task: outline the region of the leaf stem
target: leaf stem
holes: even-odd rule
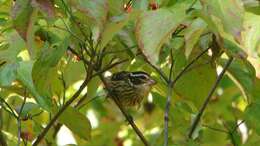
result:
[[[25,92],[23,102],[19,111],[18,118],[17,118],[18,132],[17,136],[18,138],[17,146],[20,146],[21,140],[21,116],[24,106],[26,102],[27,97],[26,94],[26,89]]]

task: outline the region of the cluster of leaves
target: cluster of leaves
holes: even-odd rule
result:
[[[0,145],[37,145],[40,140],[42,145],[56,145],[56,141],[59,130],[63,124],[71,130],[78,145],[94,146],[131,145],[138,146],[143,144],[131,127],[127,125],[117,106],[107,98],[103,87],[104,83],[103,74],[125,70],[132,71],[142,70],[151,74],[158,82],[153,89],[149,98],[145,99],[141,108],[128,110],[150,145],[202,146],[241,145],[250,146],[260,144],[260,75],[260,5],[258,0],[152,0],[18,0],[0,0]],[[216,79],[220,70],[228,61],[232,61],[221,81],[218,85]],[[206,98],[214,88],[214,84],[218,87],[207,103]],[[202,117],[197,125],[191,123],[200,113]],[[206,111],[200,110],[203,105],[207,105]],[[188,134],[193,125],[196,131]],[[163,114],[170,114],[166,119]]]

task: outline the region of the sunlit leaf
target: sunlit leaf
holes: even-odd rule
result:
[[[25,43],[24,41],[19,35],[16,31],[9,31],[5,33],[4,32],[2,36],[5,38],[5,41],[2,41],[3,44],[0,45],[0,60],[2,61],[6,61],[8,63],[15,63],[17,60],[17,56],[20,51],[25,48]]]
[[[41,55],[38,60],[34,63],[32,73],[33,81],[35,85],[37,90],[40,94],[42,96],[46,98],[50,98],[51,94],[52,82],[56,77],[57,79],[57,70],[56,66],[61,58],[64,54],[68,46],[69,40],[68,42],[68,38],[64,37],[64,40],[62,40],[51,46],[44,48],[44,52],[41,53]]]
[[[74,3],[75,7],[81,12],[85,14],[87,16],[95,20],[96,22],[99,26],[103,26],[105,24],[107,17],[108,8],[107,5],[108,5],[107,0],[78,0],[74,1],[71,1],[71,3]]]
[[[137,12],[139,11],[128,14],[113,18],[115,19],[110,21],[112,22],[108,22],[105,26],[104,31],[102,32],[99,45],[100,45],[100,49],[104,48],[108,42],[112,39],[115,34],[119,31],[127,24],[129,20],[136,18],[138,16],[139,12]]]
[[[244,30],[242,33],[242,45],[244,46],[245,50],[251,57],[258,58],[260,53],[260,16],[250,13],[245,13],[244,20]]]
[[[185,36],[184,34],[185,40],[185,56],[188,58],[190,54],[191,53],[194,46],[198,41],[201,35],[205,29],[206,28],[206,24],[203,20],[198,18],[199,19],[195,19],[192,23],[191,26],[186,29],[188,30],[185,30]]]
[[[219,18],[223,24],[224,26],[225,31],[229,32],[230,33],[236,38],[240,38],[240,34],[242,30],[242,26],[243,20],[244,11],[243,4],[241,0],[224,0],[226,1],[218,0],[209,0],[211,1],[205,0],[201,0],[202,6],[203,4],[205,11],[206,9],[209,15],[213,15]]]
[[[143,12],[138,20],[136,27],[136,31],[135,29],[138,45],[143,53],[147,58],[150,62],[155,63],[158,61],[159,51],[160,53],[160,47],[169,39],[171,35],[180,23],[184,21],[186,17],[185,15],[185,11],[188,6],[188,4],[184,2],[182,2],[170,8],[162,8],[155,11],[149,11]]]
[[[31,61],[27,62],[20,62],[19,64],[19,68],[17,70],[17,80],[19,80],[28,90],[35,98],[35,99],[39,105],[43,108],[48,111],[50,111],[51,107],[51,102],[50,98],[46,97],[40,95],[36,89],[36,87],[34,85],[32,77],[32,72],[33,62]]]

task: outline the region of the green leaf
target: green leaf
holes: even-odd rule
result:
[[[102,32],[99,45],[100,45],[100,49],[103,49],[107,44],[111,39],[112,41],[113,36],[123,28],[130,20],[134,19],[138,16],[139,12],[137,11],[134,12],[129,14],[126,14],[115,18],[114,19],[113,21],[109,22],[105,25],[104,31]]]
[[[246,50],[242,45],[238,43],[238,40],[241,40],[242,22],[243,19],[239,20],[237,21],[241,21],[238,27],[236,24],[233,29],[235,30],[230,29],[232,28],[233,25],[229,26],[226,25],[228,24],[224,24],[228,22],[228,21],[220,16],[216,15],[211,15],[211,10],[208,15],[204,14],[203,11],[196,11],[195,10],[194,15],[198,16],[204,20],[208,25],[208,26],[212,32],[213,32],[218,36],[217,39],[219,46],[230,56],[232,56],[239,59],[243,59],[245,60],[247,58]],[[220,9],[222,7],[215,6],[219,8],[216,9]],[[230,22],[230,24],[233,24],[235,22]],[[207,5],[205,3],[205,10]],[[213,0],[215,2],[219,0]],[[230,13],[232,14],[231,11],[230,9]],[[231,28],[227,28],[227,27],[231,27]],[[243,16],[242,14],[241,18]],[[212,5],[214,4],[209,4]],[[211,7],[213,6],[208,6]],[[236,16],[235,14],[234,17]]]
[[[87,117],[83,115],[78,111],[75,109],[71,107],[68,107],[62,114],[59,118],[59,121],[67,126],[73,133],[78,135],[80,137],[86,140],[90,140],[91,134],[91,126],[90,122]]]
[[[254,67],[247,61],[243,61],[236,59],[235,58],[227,70],[229,76],[236,84],[239,87],[246,97],[252,97],[253,91],[255,84],[254,84],[256,76],[256,73]],[[223,66],[224,66],[227,61],[223,59],[218,62]]]
[[[13,8],[12,15],[14,27],[22,37],[25,40],[27,40],[27,35],[29,27],[30,22],[30,18],[32,14],[33,10],[32,6],[31,5],[31,1],[29,0],[17,0]]]
[[[158,58],[161,46],[169,39],[171,35],[180,23],[184,21],[186,17],[185,13],[186,9],[188,6],[187,1],[183,1],[185,2],[179,3],[170,8],[162,8],[155,11],[146,11],[142,13],[136,25],[136,31],[135,29],[137,41],[140,48],[143,53],[147,58],[150,62],[155,63],[158,61]]]
[[[243,47],[239,44],[234,41],[233,39],[226,37],[228,35],[224,35],[222,36],[223,38],[223,47],[227,54],[228,53],[230,55],[235,57],[236,58],[246,60],[247,56],[246,52],[244,50],[243,52]]]
[[[95,20],[95,21],[99,26],[103,26],[105,24],[107,17],[108,9],[107,4],[108,6],[107,0],[78,0],[74,1],[70,0],[80,12],[84,13],[87,16]]]
[[[1,87],[6,86],[11,86],[11,83],[16,79],[16,75],[15,72],[17,68],[18,65],[15,63],[11,64],[8,64],[0,68],[0,85]]]
[[[25,86],[28,91],[34,96],[37,103],[43,108],[48,111],[51,111],[51,102],[50,98],[41,96],[37,91],[34,85],[32,77],[32,70],[33,62],[31,61],[27,61],[29,62],[19,62],[19,68],[18,66],[16,77],[17,75],[17,80],[21,82],[23,86]]]
[[[242,44],[245,49],[245,50],[248,54],[250,56],[254,58],[259,58],[260,56],[260,16],[252,13],[245,13],[244,20],[244,30],[242,33]]]
[[[206,28],[207,25],[206,24],[202,19],[198,18],[194,20],[190,26],[191,27],[188,27],[185,31],[185,36],[184,34],[185,42],[185,54],[186,58],[188,58],[190,54],[191,53],[193,48],[199,40],[201,35]]]
[[[189,70],[185,73],[183,75],[177,82],[174,88],[176,93],[181,97],[186,99],[187,100],[191,100],[197,108],[200,107],[203,101],[206,97],[211,88],[215,81],[216,77],[216,69],[209,63],[210,57],[206,55],[205,55],[199,59]],[[180,54],[178,55],[179,61],[177,62],[176,60],[175,65],[175,73],[173,74],[177,75],[187,63],[183,64],[186,61],[181,61],[180,59],[185,60],[185,58],[184,54]],[[195,51],[197,51],[192,53],[192,56],[196,56],[196,55],[198,51],[194,50]]]
[[[243,18],[244,12],[243,4],[241,0],[224,0],[226,1],[220,0],[201,0],[201,2],[205,10],[207,10],[209,16],[211,16],[213,15],[219,18],[223,24],[224,26],[224,30],[229,33],[233,35],[234,37],[238,38],[240,37],[240,33],[242,29]]]
[[[49,47],[44,48],[43,51],[37,61],[34,63],[32,73],[32,77],[37,90],[40,94],[42,96],[46,98],[51,98],[52,82],[57,79],[57,71],[56,66],[61,58],[65,52],[68,46],[69,42],[68,38],[65,36],[62,40],[53,45]]]
[[[41,112],[41,110],[38,104],[37,104],[30,102],[26,102],[24,105],[24,106],[22,110],[21,117],[24,117],[25,118],[29,116],[29,115],[32,116],[34,114],[39,114],[37,113]],[[19,112],[20,110],[21,106],[20,108],[19,106]]]
[[[0,52],[0,60],[2,61],[6,61],[8,63],[15,63],[17,60],[17,56],[21,50],[25,48],[25,43],[24,41],[19,35],[16,31],[8,31],[4,33],[2,35],[4,39],[3,42],[1,39]]]
[[[245,116],[244,114],[246,122],[249,126],[250,128],[255,130],[258,135],[260,135],[260,125],[258,124],[260,121],[260,102],[258,101],[253,103],[252,103],[248,106],[247,107],[245,111]]]

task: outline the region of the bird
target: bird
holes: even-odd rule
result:
[[[152,88],[156,83],[156,82],[148,73],[141,71],[130,72],[128,71],[122,71],[114,73],[113,72],[112,76],[107,77],[107,79],[108,87],[107,87],[112,95],[108,95],[108,97],[113,97],[117,98],[120,103],[125,107],[132,107],[138,105],[140,108],[140,105],[143,99],[148,96],[148,95]]]

